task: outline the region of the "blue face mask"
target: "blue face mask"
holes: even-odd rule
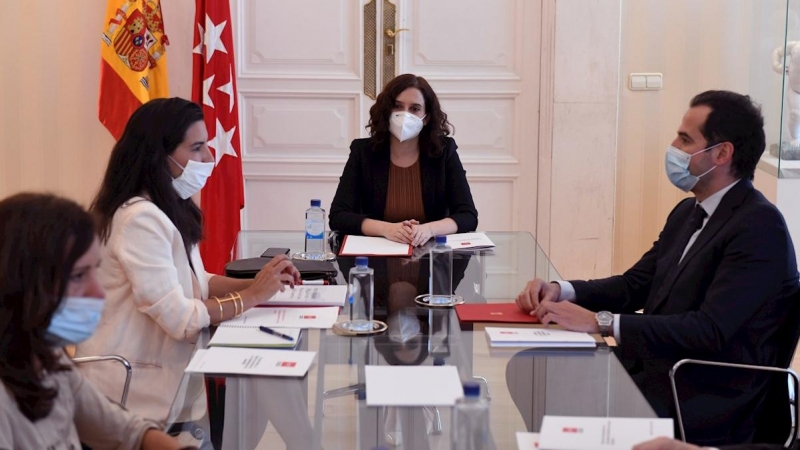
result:
[[[52,318],[46,332],[45,338],[50,345],[57,347],[81,343],[90,337],[96,329],[102,316],[102,311],[105,303],[103,299],[84,297],[66,297]]]
[[[665,159],[665,167],[667,175],[670,181],[674,185],[685,192],[689,192],[697,183],[701,178],[716,168],[716,165],[702,174],[696,176],[691,174],[689,170],[690,161],[692,157],[704,153],[722,144],[720,143],[714,145],[690,155],[673,146],[667,148]]]

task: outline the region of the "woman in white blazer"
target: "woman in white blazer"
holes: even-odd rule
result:
[[[231,318],[264,301],[300,280],[299,273],[287,257],[276,257],[252,280],[233,279],[205,272],[197,245],[202,236],[202,213],[190,197],[201,190],[216,163],[207,145],[208,136],[200,106],[182,99],[153,99],[135,111],[111,154],[104,180],[90,210],[98,215],[103,246],[100,280],[106,292],[106,305],[97,332],[77,349],[78,356],[117,354],[129,359],[134,369],[127,405],[130,410],[150,419],[165,422],[184,370],[191,356],[199,332],[204,328]],[[102,392],[112,398],[120,397],[125,375],[114,367],[96,363],[81,366],[81,370]]]

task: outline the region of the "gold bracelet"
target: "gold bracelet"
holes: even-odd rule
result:
[[[228,294],[219,301],[225,303],[229,302],[233,302],[234,309],[234,313],[233,317],[235,318],[241,316],[243,312],[243,304],[236,303],[238,293],[234,292]]]
[[[218,304],[220,313],[220,317],[219,321],[222,322],[224,319],[224,312],[223,308],[222,303],[219,298],[215,296],[214,298]]]
[[[238,292],[233,292],[228,294],[224,297],[222,299],[218,299],[218,302],[225,303],[229,302],[233,302],[234,310],[234,318],[239,317],[243,314],[244,310],[244,306],[243,299]]]
[[[233,317],[235,317],[237,312],[237,307],[234,300],[230,294],[229,294],[218,300],[222,303],[234,302],[234,313]]]
[[[239,316],[241,316],[242,315],[244,311],[244,307],[243,300],[240,293],[238,292],[234,292],[233,295],[235,295],[235,298],[238,298],[239,302],[239,307],[240,311]]]

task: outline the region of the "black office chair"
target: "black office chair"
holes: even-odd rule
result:
[[[772,367],[686,359],[677,362],[669,372],[681,438],[685,443],[686,439],[675,377],[680,368],[689,365],[700,365],[759,371],[772,373],[768,385],[767,392],[761,414],[756,419],[754,442],[769,444],[778,444],[788,448],[793,447],[800,438],[800,430],[798,426],[800,422],[800,401],[797,396],[800,389],[800,376],[790,368],[800,336],[800,290],[790,298],[790,310],[777,334],[778,342],[785,343],[778,349],[777,367]]]

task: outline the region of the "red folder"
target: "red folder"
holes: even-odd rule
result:
[[[516,303],[490,303],[486,304],[465,304],[457,305],[455,308],[460,322],[493,322],[516,323],[539,323],[538,317],[529,315],[519,309]]]

